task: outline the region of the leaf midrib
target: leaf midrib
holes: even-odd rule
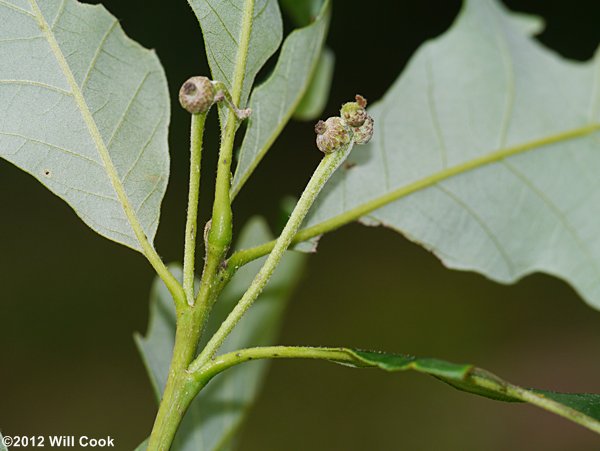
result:
[[[81,115],[99,154],[106,173],[121,205],[131,228],[132,229],[144,255],[167,286],[175,298],[180,297],[182,288],[169,271],[148,239],[134,209],[131,204],[106,146],[81,90],[77,83],[69,65],[59,45],[36,0],[28,0],[33,12],[32,17],[37,20],[39,26],[70,88]]]
[[[240,102],[245,76],[249,46],[251,37],[253,23],[255,0],[246,0],[242,16],[240,39],[238,46],[236,57],[235,69],[231,95],[234,104],[238,105]]]
[[[343,225],[358,219],[394,201],[420,190],[433,186],[442,181],[455,176],[460,175],[487,165],[498,162],[512,156],[542,147],[564,141],[584,137],[600,130],[600,123],[593,123],[582,127],[573,129],[515,146],[501,149],[452,167],[443,170],[392,191],[354,208],[342,214],[302,230],[296,235],[295,244],[333,230]]]
[[[314,58],[308,77],[304,81],[301,91],[291,106],[278,122],[279,125],[273,131],[265,143],[261,148],[250,165],[245,170],[245,172],[236,185],[233,186],[231,192],[231,202],[234,200],[271,147],[279,136],[300,103],[315,73],[318,61],[318,58]],[[325,4],[319,16],[313,22],[306,26],[297,29],[291,32],[286,39],[297,33],[304,31],[309,28],[319,26],[325,15],[330,13],[331,8],[329,0]],[[322,31],[321,36],[316,37],[321,40],[327,32],[328,25]],[[262,85],[254,90],[256,91],[262,87]],[[319,49],[320,54],[322,50],[322,45]],[[270,81],[266,79],[265,83]],[[257,135],[257,140],[259,139],[259,135]],[[252,98],[251,97],[250,102],[251,105]]]
[[[29,0],[33,12],[59,66],[71,90],[71,92],[101,159],[106,173],[114,189],[118,199],[122,206],[129,223],[133,230],[139,243],[146,253],[146,248],[149,244],[144,231],[137,217],[134,212],[111,158],[107,147],[102,137],[81,90],[78,85],[67,61],[45,18],[38,5],[36,0]]]

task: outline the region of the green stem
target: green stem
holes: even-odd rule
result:
[[[236,351],[217,356],[200,369],[193,371],[192,376],[197,380],[205,381],[210,379],[216,375],[234,366],[251,360],[268,359],[317,359],[333,361],[341,363],[347,363],[356,364],[356,357],[344,348],[314,347],[292,346],[267,346],[263,347],[248,348]]]
[[[197,348],[204,326],[207,315],[214,301],[228,280],[218,276],[220,263],[212,257],[205,265],[197,301],[193,306],[187,308],[178,314],[175,343],[166,386],[163,395],[149,442],[148,451],[161,451],[170,449],[172,441],[188,407],[198,393],[208,381],[202,382],[192,377],[187,370],[196,354]]]
[[[238,123],[238,119],[233,112],[229,112],[222,137],[217,173],[215,197],[211,226],[208,238],[209,244],[208,252],[220,259],[224,257],[229,247],[232,237],[232,215],[230,197],[231,175],[231,163],[233,155],[233,146]],[[236,60],[236,68],[231,93],[232,101],[235,105],[239,105],[245,76],[247,57],[251,34],[254,9],[254,0],[246,0],[242,20],[242,26],[239,45]]]
[[[200,355],[190,366],[191,371],[198,370],[214,355],[222,343],[265,287],[278,264],[312,205],[325,184],[331,176],[347,157],[352,147],[352,143],[334,153],[326,155],[322,160],[308,183],[288,221],[269,256],[262,267],[241,299],[209,341]]]
[[[186,369],[196,353],[198,330],[191,309],[178,316],[175,343],[167,381],[159,409],[150,437],[147,451],[164,451],[169,450],[174,437],[187,409],[197,393],[201,388],[198,383],[191,378]]]
[[[189,305],[193,305],[195,293],[194,286],[197,225],[198,205],[200,182],[201,159],[203,140],[204,127],[207,114],[204,113],[196,115],[192,115],[191,124],[190,167],[190,175],[187,216],[185,238],[183,273],[183,288]]]
[[[207,254],[198,297],[194,303],[195,252],[196,248],[198,201],[199,193],[201,154],[206,113],[192,116],[191,134],[190,177],[184,258],[184,289],[187,300],[186,308],[179,310],[177,323],[175,344],[167,381],[148,446],[149,451],[169,449],[185,412],[201,387],[189,377],[187,369],[195,356],[197,347],[210,306],[217,295],[216,284],[223,253],[222,248],[207,240]]]
[[[202,386],[192,379],[187,370],[194,357],[207,314],[227,279],[226,275],[219,276],[219,270],[230,244],[232,236],[232,216],[229,191],[231,180],[231,163],[238,118],[233,113],[229,113],[222,134],[217,171],[215,198],[209,232],[206,238],[206,258],[198,297],[191,307],[187,305],[193,297],[194,258],[197,214],[197,201],[199,181],[200,151],[202,143],[202,131],[205,117],[199,117],[192,121],[192,148],[190,182],[190,190],[184,262],[184,276],[186,289],[180,288],[183,295],[188,301],[178,311],[176,338],[166,386],[149,442],[148,451],[166,451],[170,448],[180,423],[188,407]],[[254,0],[246,0],[244,10],[232,90],[232,102],[239,104],[244,79],[254,11]]]
[[[500,161],[511,156],[566,140],[580,138],[600,130],[600,124],[592,124],[587,126],[567,131],[541,139],[496,151],[444,170],[388,193],[371,201],[365,203],[323,222],[299,231],[292,240],[292,244],[296,244],[332,231],[390,203],[415,192],[432,186],[444,180],[477,168]],[[274,240],[255,247],[238,251],[233,254],[228,261],[228,270],[234,272],[240,267],[256,259],[268,254],[274,248],[276,241]]]
[[[187,371],[181,366],[189,356],[184,346],[178,346],[177,340],[171,368],[176,365],[177,370],[171,369],[161,404],[148,445],[147,451],[164,451],[169,450],[179,425],[187,409],[195,397],[215,375],[238,364],[255,359],[280,358],[297,358],[324,359],[344,363],[355,363],[356,358],[352,359],[352,354],[343,349],[327,348],[289,347],[282,346],[254,348],[246,349],[222,355],[213,360],[199,371],[193,372]],[[178,342],[183,344],[185,340]]]

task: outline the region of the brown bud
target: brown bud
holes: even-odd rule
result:
[[[206,113],[215,102],[215,97],[216,91],[211,80],[206,77],[200,76],[196,76],[188,79],[182,86],[179,93],[179,100],[182,107],[192,114]]]
[[[368,143],[371,139],[373,135],[374,126],[374,122],[373,118],[368,114],[367,117],[363,124],[359,127],[353,127],[354,137],[354,142],[359,145]]]
[[[355,100],[357,104],[363,108],[366,108],[367,104],[367,99],[366,99],[362,96],[359,94],[358,93],[355,97]]]
[[[351,139],[351,130],[345,122],[340,117],[331,117],[324,121],[319,121],[315,126],[315,131],[317,134],[316,142],[319,149],[326,154],[332,153],[338,150],[343,146],[348,144]]]

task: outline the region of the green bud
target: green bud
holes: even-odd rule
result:
[[[215,102],[216,90],[211,80],[206,77],[200,76],[196,76],[188,79],[182,86],[179,93],[179,100],[182,107],[192,114],[206,113]]]
[[[365,98],[357,94],[355,97],[356,101],[354,102],[348,102],[343,105],[340,111],[340,116],[346,123],[352,127],[360,127],[364,123],[368,116],[365,107],[366,109],[367,102]]]
[[[350,127],[339,117],[331,117],[324,121],[320,121],[316,124],[315,129],[317,136],[316,140],[317,146],[323,153],[327,154],[332,153],[338,150],[343,146],[348,144],[351,140],[352,134]]]

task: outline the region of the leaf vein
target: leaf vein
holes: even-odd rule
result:
[[[429,50],[426,54],[427,91],[427,95],[430,113],[430,116],[435,133],[436,138],[438,142],[442,169],[448,168],[448,163],[447,150],[436,106],[434,94],[434,81],[432,72],[431,57],[432,47],[429,47]]]
[[[235,44],[236,46],[240,46],[238,42],[230,31],[221,17],[217,11],[212,4],[210,0],[205,0],[205,2],[214,13],[217,18],[222,25],[224,30],[228,33],[227,34]]]
[[[60,182],[55,179],[52,182],[60,185],[65,187],[70,191],[74,191],[84,195],[86,195],[109,201],[114,202],[118,204],[119,203],[117,199],[103,194],[96,193],[83,189],[74,187],[65,183]]]
[[[36,17],[45,35],[50,48],[56,59],[66,80],[71,88],[77,105],[101,159],[107,175],[120,202],[128,222],[141,248],[148,259],[162,271],[161,262],[153,247],[146,236],[143,228],[132,207],[125,190],[119,179],[118,174],[106,145],[84,97],[75,80],[74,75],[55,37],[50,30],[36,0],[29,0]]]
[[[0,84],[13,85],[32,86],[42,88],[53,91],[63,94],[67,96],[72,96],[72,92],[58,87],[56,86],[45,83],[32,80],[26,80],[4,79],[0,79]]]
[[[380,148],[381,162],[383,169],[384,177],[385,191],[390,191],[390,179],[388,159],[386,147],[386,140],[385,138],[386,134],[384,129],[385,125],[384,126],[385,121],[381,121],[380,128],[382,129],[380,134],[378,135],[381,139],[381,143],[378,147]]]
[[[51,30],[54,30],[55,25],[56,25],[64,12],[67,0],[62,0],[57,13],[50,27]]]
[[[124,123],[126,118],[129,113],[131,108],[140,92],[148,77],[151,73],[151,71],[147,71],[142,79],[138,84],[134,93],[128,103],[124,111],[121,115],[117,124],[106,146],[110,149],[112,145],[114,139],[120,130]]]
[[[494,33],[495,39],[501,58],[507,85],[505,102],[506,102],[501,124],[498,148],[505,147],[511,123],[512,114],[514,107],[516,92],[514,68],[506,36],[504,30],[500,30],[496,33]]]
[[[33,17],[35,17],[35,15],[31,12],[16,6],[3,0],[0,0],[0,6],[5,6],[6,8],[11,9],[17,12]]]
[[[148,139],[141,148],[136,158],[133,163],[130,167],[126,172],[122,179],[124,184],[125,184],[128,178],[135,168],[140,160],[144,152],[154,137],[162,121],[163,116],[161,116],[154,127]]]
[[[37,36],[33,36],[14,38],[10,38],[0,39],[0,43],[19,42],[26,41],[30,41],[39,39],[43,39],[43,36],[39,35],[35,35]]]
[[[15,137],[23,139],[27,141],[47,146],[54,149],[61,151],[72,156],[92,163],[95,165],[102,167],[101,163],[93,159],[78,153],[72,150],[67,149],[63,147],[30,137],[22,135],[17,133],[7,132],[0,131],[0,135]]]
[[[513,277],[515,273],[515,268],[510,258],[508,253],[500,240],[490,228],[487,224],[484,219],[479,216],[470,206],[457,195],[439,184],[433,185],[444,193],[472,217],[488,237],[491,241],[506,264],[510,277]]]
[[[503,165],[509,169],[520,181],[544,203],[557,218],[567,232],[572,237],[584,258],[590,262],[600,281],[600,267],[596,261],[590,253],[588,248],[579,235],[576,228],[572,225],[565,215],[551,198],[545,195],[543,191],[537,188],[529,178],[508,161],[502,161]]]
[[[163,177],[159,176],[153,186],[153,187],[147,194],[142,201],[138,206],[135,211],[137,214],[142,209],[144,205],[151,197],[156,192],[159,185],[162,181]]]
[[[224,79],[223,81],[229,86],[227,87],[231,87],[231,81],[225,70],[221,67],[218,57],[216,59],[212,46],[207,47],[207,48],[210,52],[212,58],[211,58],[214,63],[217,67],[221,73],[221,75]]]
[[[111,33],[113,32],[116,26],[119,22],[115,19],[111,24],[99,42],[98,46],[92,58],[80,87],[81,91],[84,91],[87,83],[95,65],[98,59],[102,49]]]

